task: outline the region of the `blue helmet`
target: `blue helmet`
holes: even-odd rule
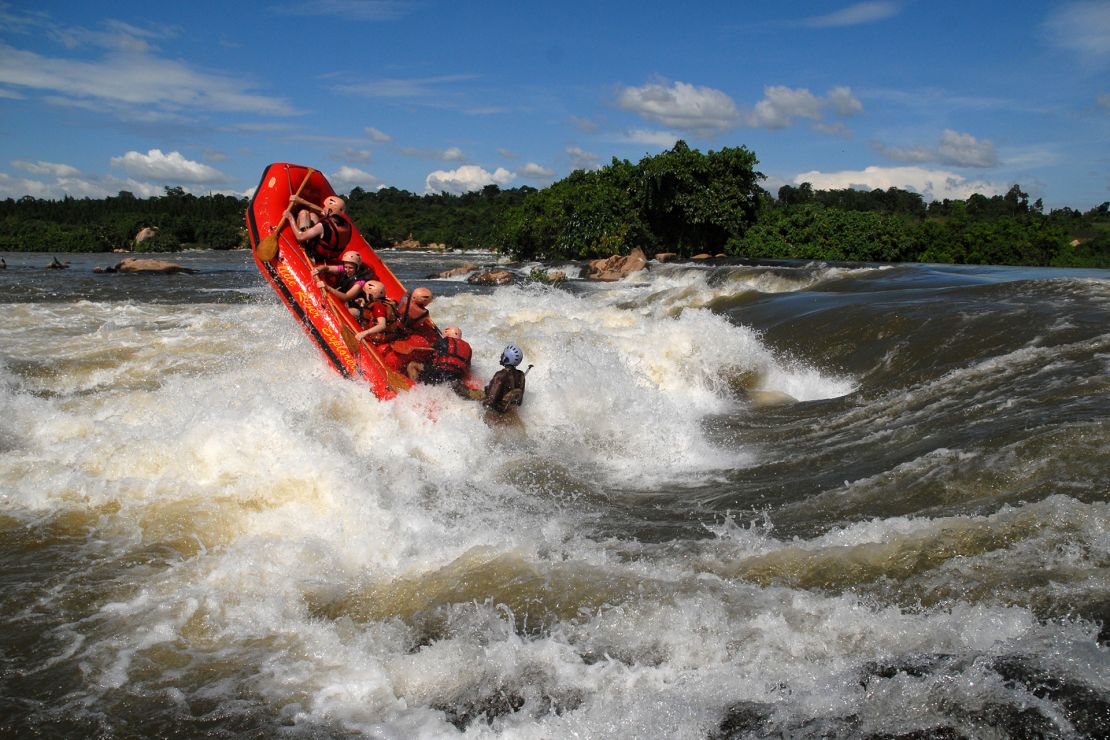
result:
[[[523,352],[514,344],[509,344],[504,350],[500,359],[500,364],[504,366],[509,366],[516,367],[523,361]]]

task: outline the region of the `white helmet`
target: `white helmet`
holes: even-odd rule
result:
[[[500,364],[504,366],[509,366],[516,367],[523,361],[523,352],[514,344],[509,344],[503,351],[500,360]]]

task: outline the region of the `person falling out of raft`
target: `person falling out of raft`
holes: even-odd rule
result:
[[[286,214],[286,219],[290,225],[294,236],[313,262],[334,261],[338,259],[349,242],[354,228],[345,212],[345,201],[340,197],[333,195],[326,197],[319,207],[294,194],[290,199],[290,206],[303,206],[297,213],[295,218],[289,210]]]
[[[483,406],[500,414],[505,414],[522,404],[526,381],[526,372],[522,372],[518,368],[523,359],[523,352],[514,344],[510,344],[503,351],[500,358],[501,369],[492,377],[485,389],[485,396],[483,402]]]
[[[387,323],[385,333],[388,346],[381,345],[380,353],[384,362],[400,373],[407,373],[408,364],[414,361],[423,362],[430,356],[432,344],[440,338],[440,331],[432,321],[427,307],[433,299],[432,293],[428,288],[420,287],[405,295],[398,301],[395,320]]]
[[[449,326],[443,331],[443,335],[432,344],[432,356],[424,362],[410,361],[407,370],[409,377],[415,382],[435,385],[449,383],[456,394],[465,398],[469,398],[469,390],[465,385],[463,380],[471,365],[472,349],[468,342],[462,339],[461,329],[457,326]]]
[[[425,287],[419,287],[402,297],[398,305],[398,315],[396,324],[391,329],[395,339],[408,339],[414,337],[419,337],[429,346],[440,338],[440,332],[430,318],[430,313],[427,307],[432,301],[433,297],[431,290]]]
[[[324,292],[334,295],[348,305],[348,310],[357,318],[360,313],[360,306],[354,304],[362,297],[364,284],[375,277],[374,272],[363,264],[361,256],[355,251],[344,252],[341,258],[341,265],[322,265],[314,268],[314,273],[317,277],[316,285]],[[326,278],[331,277],[331,284]]]
[[[397,313],[395,304],[386,298],[384,284],[375,280],[368,280],[363,286],[363,299],[360,318],[361,324],[367,328],[357,333],[356,338],[361,341],[367,337],[375,345],[389,340],[387,330],[390,325],[395,323],[397,319]]]

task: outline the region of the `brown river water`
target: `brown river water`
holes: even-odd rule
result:
[[[521,428],[490,428],[477,405],[427,386],[386,403],[329,370],[242,251],[173,254],[196,274],[161,276],[94,274],[112,255],[68,255],[69,270],[44,270],[51,256],[7,253],[0,281],[0,680],[0,737],[924,738],[1103,737],[1110,733],[1110,272],[1027,268],[798,264],[659,265],[616,285],[586,283],[570,263],[568,284],[479,288],[426,276],[467,261],[494,263],[494,255],[383,254],[403,282],[432,287],[436,321],[462,325],[480,377],[489,378],[504,344],[515,341],[531,365]]]

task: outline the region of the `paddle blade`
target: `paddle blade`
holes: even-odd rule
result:
[[[351,354],[357,357],[359,353],[360,349],[359,343],[354,330],[350,327],[346,325],[342,325],[340,329],[340,333],[344,342]]]
[[[278,232],[275,231],[262,239],[258,244],[256,250],[257,257],[264,262],[270,262],[276,257],[278,250]]]
[[[410,390],[412,386],[412,382],[408,377],[397,372],[389,368],[386,368],[386,375],[389,385],[396,391],[405,391]]]
[[[388,367],[377,354],[373,348],[367,347],[367,352],[378,364],[384,373],[386,385],[395,392],[408,390],[412,385],[410,380],[406,377]],[[354,330],[346,324],[340,327],[341,337],[352,355],[358,356],[361,348],[360,343]]]

